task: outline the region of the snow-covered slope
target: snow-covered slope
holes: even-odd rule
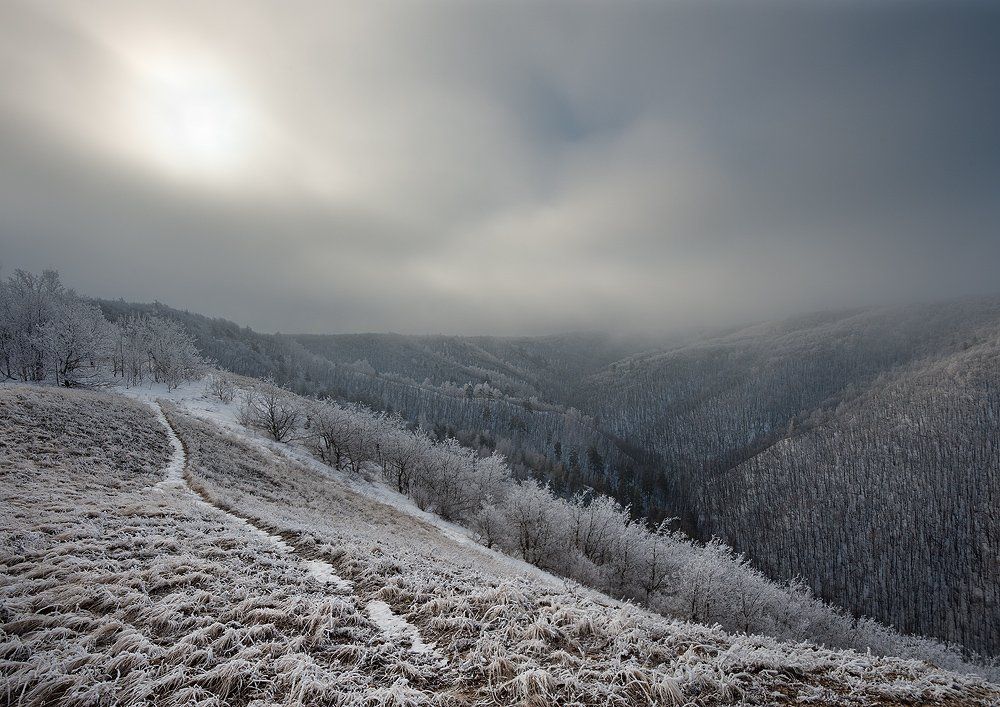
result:
[[[114,394],[13,386],[0,390],[0,528],[0,702],[29,705],[164,704],[536,705],[759,704],[998,704],[1000,688],[978,678],[941,671],[925,664],[726,634],[719,630],[665,619],[566,582],[474,544],[458,528],[442,523],[379,487],[343,478],[290,449],[269,444],[240,430],[224,407],[201,399],[194,387],[169,395],[147,391],[145,401]]]
[[[359,335],[293,337],[261,334],[227,322],[155,305],[101,302],[110,319],[143,312],[181,323],[207,357],[232,371],[276,381],[289,389],[396,411],[439,436],[452,435],[471,448],[501,450],[517,475],[549,480],[559,491],[592,488],[615,498],[653,521],[676,516],[685,532],[706,542],[714,535],[743,553],[775,582],[800,578],[812,592],[858,616],[868,616],[903,633],[933,637],[988,656],[1000,656],[999,563],[1000,514],[993,512],[1000,476],[995,429],[1000,406],[995,383],[1000,375],[1000,297],[973,297],[944,302],[812,314],[662,340],[576,335],[532,338]],[[771,523],[758,523],[757,503],[780,509]],[[918,434],[897,433],[920,419]],[[976,370],[970,369],[969,352],[977,352]],[[957,382],[952,366],[966,369]]]

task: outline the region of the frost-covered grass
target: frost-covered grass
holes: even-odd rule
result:
[[[607,497],[583,495],[565,499],[532,482],[514,482],[502,456],[480,457],[449,439],[436,443],[418,431],[408,430],[399,420],[358,406],[308,400],[264,382],[215,373],[201,393],[194,384],[170,396],[196,414],[223,425],[239,437],[253,439],[284,457],[290,457],[367,495],[378,495],[414,516],[413,503],[432,512],[417,515],[460,540],[470,541],[470,535],[488,546],[623,600],[637,601],[670,618],[720,626],[727,631],[772,636],[791,642],[810,641],[820,645],[925,661],[951,670],[1000,676],[997,663],[963,655],[959,648],[917,636],[906,636],[869,618],[857,618],[815,597],[802,582],[775,583],[718,539],[702,545],[680,533],[634,521],[628,510]],[[411,501],[376,483],[363,483],[380,477]],[[441,515],[467,526],[465,531],[444,522]],[[227,395],[220,395],[219,380],[226,383]]]
[[[304,556],[328,560],[364,602],[381,601],[409,622],[445,661],[458,692],[474,704],[664,704],[681,703],[720,704],[736,701],[763,704],[806,698],[833,704],[887,703],[897,699],[930,700],[936,695],[947,701],[988,704],[991,688],[977,679],[936,671],[920,662],[877,658],[849,652],[828,651],[804,644],[795,646],[768,639],[729,636],[717,629],[668,620],[562,581],[452,537],[395,506],[386,505],[335,482],[336,477],[291,460],[250,439],[225,432],[168,406],[168,415],[188,447],[191,482],[215,502],[281,535]]]
[[[418,689],[434,695],[445,688],[436,665],[387,640],[354,597],[333,591],[310,573],[301,561],[182,488],[155,489],[171,449],[165,431],[150,409],[117,396],[18,388],[0,391],[0,479],[4,533],[0,556],[0,703],[21,705],[174,704],[379,704],[376,697]]]
[[[152,407],[111,395],[29,388],[0,389],[0,489],[4,535],[0,555],[0,703],[23,705],[175,704],[222,705],[438,705],[903,704],[986,705],[1000,703],[1000,689],[977,678],[940,671],[922,663],[725,634],[719,629],[672,621],[561,580],[440,531],[439,526],[338,483],[337,477],[164,403],[168,418],[186,448],[185,484],[160,486],[173,454],[169,435]],[[340,581],[326,581],[313,562],[327,567]]]

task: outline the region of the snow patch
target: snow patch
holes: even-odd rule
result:
[[[332,567],[329,563],[318,560],[306,560],[305,562],[309,574],[322,584],[331,585],[337,589],[346,592],[352,591],[352,587],[351,583],[337,575]]]
[[[241,517],[227,512],[227,513],[235,524],[240,525],[248,532],[257,536],[271,544],[277,549],[283,553],[290,554],[294,552],[294,548],[290,545],[280,536],[269,533],[253,524]]]
[[[365,606],[370,617],[380,628],[389,639],[404,640],[409,639],[413,653],[433,653],[434,644],[427,645],[422,639],[417,628],[393,612],[386,602],[379,600],[372,600]]]

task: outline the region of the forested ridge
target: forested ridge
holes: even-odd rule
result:
[[[681,497],[676,505],[665,496],[662,502],[684,514],[688,529],[702,539],[716,535],[748,555],[773,578],[802,577],[819,595],[908,631],[935,635],[993,655],[1000,647],[1000,608],[995,591],[1000,581],[997,498],[1000,474],[996,432],[1000,375],[1000,300],[974,300],[817,316],[758,326],[661,354],[631,357],[588,379],[583,407],[600,418],[605,429],[658,452]]]
[[[657,520],[676,516],[684,530],[705,540],[715,533],[778,580],[798,575],[823,598],[909,631],[931,634],[989,654],[999,650],[996,486],[1000,468],[994,446],[1000,298],[978,298],[937,304],[824,313],[733,329],[714,335],[658,340],[583,334],[533,338],[366,335],[293,336],[260,334],[228,322],[153,305],[101,302],[109,319],[140,311],[181,321],[205,356],[238,373],[269,378],[298,392],[363,403],[399,413],[441,439],[453,437],[484,454],[497,450],[507,455],[515,475],[549,481],[558,494],[593,487],[631,505],[633,514]]]
[[[699,526],[707,533],[720,535],[751,556],[772,576],[802,575],[821,596],[837,600],[909,632],[944,636],[994,655],[1000,650],[1000,518],[1000,434],[1000,341],[993,340],[896,376],[843,405],[814,427],[791,435],[736,468],[710,475],[698,489]],[[777,506],[773,500],[778,492],[784,502]]]

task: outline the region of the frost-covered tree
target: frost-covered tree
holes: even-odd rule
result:
[[[140,384],[147,375],[149,366],[149,356],[151,332],[148,326],[148,316],[129,314],[115,322],[112,334],[113,343],[112,364],[113,373],[128,387]]]
[[[305,418],[305,414],[299,403],[288,394],[272,385],[265,384],[244,392],[242,403],[238,412],[238,419],[243,425],[261,431],[277,442],[288,442],[298,433]]]
[[[450,520],[467,521],[478,512],[483,503],[489,503],[503,495],[510,483],[510,471],[500,453],[481,458],[473,450],[463,447],[455,438],[447,438],[431,448],[423,463],[418,465],[411,485],[413,498],[421,508],[431,510]]]
[[[226,405],[234,400],[237,393],[237,387],[231,377],[219,371],[217,371],[209,376],[206,386],[206,392]]]
[[[508,527],[508,534],[503,544],[507,550],[512,550],[526,561],[544,568],[552,567],[560,558],[560,554],[568,550],[566,543],[568,525],[561,513],[564,509],[553,503],[553,498],[546,488],[533,482],[523,482],[512,487],[499,507]]]
[[[184,381],[197,377],[205,366],[192,338],[177,322],[161,317],[150,317],[147,322],[149,333],[149,359],[154,381],[166,384],[169,389],[174,389]]]
[[[348,469],[355,474],[361,474],[365,466],[369,463],[376,463],[381,457],[382,434],[388,427],[384,424],[385,415],[357,405],[350,405],[347,410],[353,425],[350,435],[350,443],[344,446],[344,456]]]
[[[51,322],[57,307],[66,294],[56,271],[48,270],[39,275],[17,269],[5,282],[0,300],[0,340],[3,372],[6,377],[26,381],[41,381],[47,377],[45,344],[42,338],[42,328]]]
[[[174,388],[182,381],[200,376],[204,363],[191,337],[177,322],[147,315],[125,315],[111,325],[100,308],[63,287],[56,271],[46,271],[39,275],[19,270],[0,283],[0,375],[25,381],[51,381],[64,385],[76,385],[101,379],[108,374],[130,387],[150,378]]]
[[[82,301],[72,293],[62,293],[52,307],[51,318],[39,328],[38,339],[46,360],[53,371],[56,383],[68,386],[78,385],[99,375],[99,367],[110,355],[112,348],[111,327],[97,306]]]
[[[179,324],[171,320],[145,314],[130,314],[117,320],[111,333],[112,345],[111,360],[114,375],[121,378],[126,386],[138,385],[149,379],[167,385],[169,389],[174,389],[184,381],[195,379],[203,373],[205,363],[192,338]]]
[[[409,493],[412,479],[418,471],[418,467],[430,454],[431,442],[422,432],[407,430],[398,417],[396,429],[383,445],[385,463],[383,469],[383,475],[399,493]]]
[[[308,412],[309,429],[308,444],[315,454],[324,462],[338,469],[343,468],[347,458],[347,449],[353,442],[357,425],[349,414],[342,408],[331,401],[323,401],[311,407]]]

